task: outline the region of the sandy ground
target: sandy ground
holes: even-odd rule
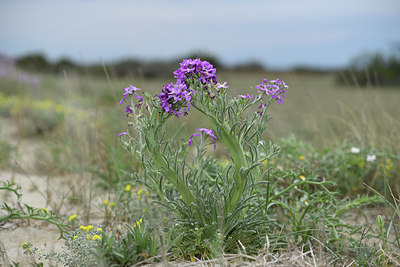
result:
[[[22,197],[18,200],[15,194],[0,189],[0,206],[5,202],[10,206],[16,208],[25,204],[38,208],[46,208],[56,214],[67,217],[73,214],[82,214],[82,208],[68,201],[72,188],[75,188],[83,198],[91,199],[90,208],[90,223],[96,224],[102,221],[97,203],[102,203],[101,196],[86,196],[88,192],[87,188],[92,185],[90,175],[81,173],[79,175],[55,176],[43,174],[38,168],[38,156],[46,152],[46,145],[45,140],[40,140],[33,138],[23,139],[19,138],[18,129],[13,121],[9,119],[0,117],[0,141],[6,141],[17,149],[10,155],[7,169],[0,169],[0,181],[14,180],[21,188]],[[34,247],[38,247],[43,252],[62,251],[63,241],[58,239],[60,235],[58,230],[55,226],[41,221],[29,220],[13,220],[5,223],[0,223],[0,266],[9,266],[13,261],[21,263],[21,266],[25,266],[32,262],[33,258],[23,254],[23,250],[21,246],[24,242],[28,242],[32,243]],[[0,210],[0,216],[4,215],[5,211]]]
[[[13,220],[6,223],[0,226],[0,240],[3,250],[3,262],[5,258],[16,262],[26,263],[30,261],[29,257],[24,255],[21,246],[24,242],[31,242],[33,245],[43,249],[44,247],[49,252],[55,249],[60,249],[64,241],[58,240],[59,234],[58,229],[54,226],[45,222]],[[22,196],[18,202],[28,204],[34,207],[51,209],[51,205],[48,196],[55,184],[52,184],[52,179],[41,177],[37,175],[30,175],[14,173],[3,170],[0,174],[0,181],[13,179],[16,183],[22,186],[21,192]],[[9,206],[18,207],[17,202],[17,197],[9,192],[0,192],[0,199],[1,203],[6,202]],[[0,215],[5,213],[1,210]]]
[[[22,197],[18,201],[16,195],[10,192],[0,191],[0,206],[5,202],[10,206],[17,208],[19,203],[21,204],[25,203],[34,207],[41,208],[47,208],[51,210],[57,209],[57,213],[63,212],[62,208],[62,204],[65,198],[63,191],[63,186],[72,179],[69,177],[51,177],[40,175],[35,175],[36,160],[35,159],[37,150],[42,148],[41,143],[30,140],[18,140],[18,134],[17,127],[8,119],[0,118],[0,141],[6,141],[17,148],[15,152],[10,156],[9,163],[10,167],[6,170],[0,170],[0,181],[12,180],[21,186]],[[61,249],[63,241],[58,239],[59,235],[58,229],[52,225],[44,222],[29,220],[15,220],[0,224],[0,266],[9,266],[13,261],[21,263],[22,267],[33,261],[30,257],[23,254],[21,246],[25,242],[30,242],[34,245],[49,252]],[[0,211],[0,216],[5,214],[5,211]]]

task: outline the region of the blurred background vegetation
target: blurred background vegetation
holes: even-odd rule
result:
[[[105,68],[109,70],[111,74],[117,77],[141,77],[146,79],[163,78],[169,78],[182,58],[165,61],[147,61],[129,58],[113,62],[94,64],[82,64],[71,60],[67,58],[61,58],[54,62],[49,61],[46,56],[40,53],[33,53],[18,57],[15,61],[15,66],[25,71],[36,73],[61,74],[65,71],[69,73],[88,73],[94,76],[104,76]],[[337,84],[357,87],[386,86],[395,86],[400,84],[400,46],[390,54],[386,54],[379,52],[366,52],[355,56],[350,62],[347,67],[340,69],[323,69],[315,67],[303,66],[295,66],[287,70],[288,72],[303,73],[335,73]],[[270,71],[274,72],[275,70],[266,69],[260,62],[252,61],[232,66],[225,65],[216,57],[212,55],[201,53],[192,53],[183,58],[199,58],[209,61],[220,71],[255,72]],[[3,62],[5,58],[3,55]]]

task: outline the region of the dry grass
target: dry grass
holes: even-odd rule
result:
[[[339,86],[335,84],[335,76],[331,74],[318,75],[290,73],[274,74],[254,74],[243,76],[239,74],[229,74],[219,76],[230,82],[232,88],[236,91],[244,92],[250,83],[255,85],[261,81],[264,76],[270,79],[278,77],[285,80],[290,87],[284,104],[274,106],[271,110],[274,118],[271,122],[267,133],[271,138],[286,137],[292,133],[296,135],[300,140],[309,141],[314,145],[321,148],[343,141],[353,142],[374,148],[400,150],[400,121],[398,117],[400,113],[400,106],[397,102],[400,98],[400,88],[360,88]]]

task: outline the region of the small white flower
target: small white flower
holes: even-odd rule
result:
[[[351,153],[355,153],[354,154],[360,153],[360,148],[356,147],[352,147],[351,149]]]
[[[366,161],[369,162],[374,162],[376,159],[376,155],[372,154],[368,155],[367,154]]]

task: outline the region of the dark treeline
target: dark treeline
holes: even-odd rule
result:
[[[379,52],[362,54],[354,58],[346,69],[337,74],[337,82],[340,84],[344,84],[357,87],[384,86],[396,86],[400,85],[400,46],[397,51],[389,55],[385,55]]]
[[[182,60],[182,58],[170,60],[163,60],[145,61],[137,59],[125,59],[113,62],[93,64],[80,64],[67,58],[62,58],[54,62],[49,61],[43,54],[36,53],[22,56],[15,60],[17,67],[26,71],[38,73],[50,73],[59,74],[65,71],[70,73],[74,72],[78,73],[87,72],[93,75],[99,75],[104,76],[105,72],[104,67],[112,75],[119,77],[132,76],[137,76],[147,78],[169,77],[174,70],[176,70]],[[183,58],[200,58],[209,62],[220,71],[228,70],[232,70],[244,72],[265,71],[265,69],[263,65],[257,62],[249,62],[242,64],[229,67],[223,64],[214,56],[199,54],[192,54]]]
[[[105,69],[112,75],[118,77],[130,76],[148,78],[148,79],[169,77],[173,71],[177,69],[182,58],[169,60],[161,60],[147,61],[129,58],[113,62],[93,64],[80,64],[67,58],[62,58],[54,62],[49,61],[43,54],[36,53],[19,57],[15,61],[17,67],[26,71],[37,73],[50,73],[59,74],[65,71],[68,73],[88,73],[95,76],[105,76]],[[336,73],[336,79],[338,84],[346,84],[350,86],[361,86],[400,85],[400,48],[398,52],[387,56],[379,52],[363,54],[354,58],[347,67],[339,70],[325,69],[307,66],[299,66],[286,70],[298,73],[323,73],[332,72]],[[212,64],[220,71],[261,72],[268,70],[261,63],[254,61],[232,66],[228,66],[224,64],[215,56],[204,54],[191,54],[183,58],[200,58],[208,61]]]

